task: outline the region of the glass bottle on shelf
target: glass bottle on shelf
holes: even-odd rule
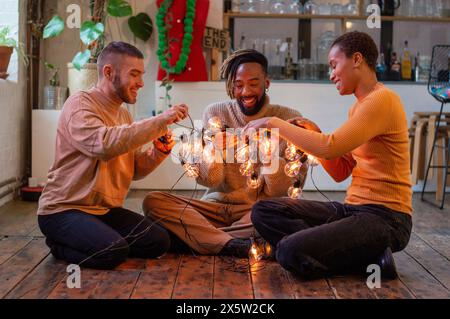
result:
[[[401,62],[401,71],[402,79],[405,80],[411,80],[411,72],[412,68],[411,64],[411,56],[408,47],[408,41],[404,41],[405,46],[403,50]]]
[[[285,14],[287,10],[285,2],[281,0],[275,0],[271,2],[270,7],[270,13],[277,14]]]
[[[359,14],[358,9],[358,5],[356,4],[356,0],[351,0],[345,7],[345,13],[349,15],[357,15]]]
[[[396,52],[392,52],[391,58],[390,69],[390,80],[401,80],[401,64],[399,60]]]
[[[241,12],[248,13],[256,13],[257,11],[257,4],[258,6],[257,0],[240,0],[241,4],[240,8]]]
[[[418,51],[417,53],[414,60],[415,61],[414,66],[414,80],[415,82],[419,82],[420,80],[420,75],[419,62],[420,54]]]
[[[318,10],[320,15],[331,15],[332,11],[332,7],[331,3],[327,2],[319,5]]]
[[[291,56],[291,46],[292,38],[288,37],[286,40],[287,44],[287,51],[285,59],[284,70],[285,79],[290,79],[290,80],[294,79],[295,68],[294,67],[293,60]]]
[[[292,14],[299,14],[303,13],[303,6],[299,0],[289,0],[288,2],[287,9],[287,13]]]
[[[334,15],[340,15],[344,14],[344,7],[339,3],[333,3],[331,7],[331,14]]]
[[[318,8],[317,4],[313,1],[311,0],[309,0],[305,3],[304,8],[304,13],[306,14],[310,14],[315,15],[313,14],[318,14]]]
[[[415,0],[414,9],[414,16],[417,17],[421,17],[426,15],[426,1],[424,0]]]
[[[231,5],[231,11],[235,13],[241,12],[240,11],[241,0],[232,0]]]
[[[256,7],[257,12],[263,14],[269,14],[270,12],[270,1],[268,0],[256,0],[258,1]]]
[[[380,53],[376,67],[376,73],[378,80],[382,81],[383,80],[385,79],[385,76],[387,68],[385,62],[385,58],[384,53]]]

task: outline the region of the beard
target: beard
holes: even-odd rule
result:
[[[112,83],[116,93],[119,97],[124,103],[133,104],[137,103],[136,102],[136,98],[130,96],[128,93],[127,87],[123,85],[121,79],[119,75],[115,75],[113,80]]]
[[[250,107],[251,108],[245,107],[245,106],[241,99],[237,99],[237,102],[242,113],[247,116],[251,116],[256,114],[260,111],[263,106],[265,102],[266,95],[265,90],[264,92],[260,99],[257,100],[254,106]]]

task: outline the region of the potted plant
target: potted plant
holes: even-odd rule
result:
[[[7,69],[9,65],[10,59],[14,49],[15,49],[23,63],[28,66],[28,58],[25,52],[24,45],[16,40],[10,36],[10,30],[8,26],[3,26],[5,27],[0,27],[0,78],[5,79],[8,77]]]
[[[153,30],[152,19],[145,13],[140,13],[133,17],[132,8],[128,2],[124,0],[91,0],[89,4],[90,10],[90,18],[82,23],[80,30],[80,39],[85,46],[85,49],[77,53],[73,58],[71,63],[68,63],[68,79],[69,93],[72,94],[78,90],[87,88],[95,84],[98,78],[96,64],[97,58],[104,46],[105,38],[105,26],[109,17],[115,17],[119,18],[129,16],[128,21],[128,25],[132,33],[141,40],[146,41],[150,39]],[[44,39],[58,36],[64,29],[64,20],[55,14],[45,27],[43,34]]]
[[[49,85],[44,87],[44,109],[61,109],[66,99],[67,95],[67,87],[60,87],[59,74],[59,69],[52,64],[45,62],[45,66],[48,70],[53,72],[53,73],[49,81]]]

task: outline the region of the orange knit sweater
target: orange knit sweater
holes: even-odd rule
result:
[[[371,93],[357,101],[349,111],[349,118],[346,123],[331,134],[324,134],[299,128],[277,119],[271,122],[271,127],[279,127],[281,135],[295,144],[304,151],[318,157],[326,171],[338,182],[345,180],[348,176],[352,175],[352,182],[347,191],[345,203],[358,205],[365,204],[380,204],[397,211],[412,214],[412,193],[410,175],[408,130],[407,121],[402,102],[397,94],[379,83]]]

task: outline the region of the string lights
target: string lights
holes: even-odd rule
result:
[[[263,177],[260,172],[258,163],[270,163],[274,154],[275,144],[272,138],[270,130],[265,130],[260,134],[253,134],[251,137],[247,136],[237,141],[244,141],[238,146],[234,157],[237,163],[242,163],[239,167],[239,171],[241,175],[247,177],[246,183],[249,188],[254,189],[259,189],[263,183]],[[226,131],[220,118],[215,116],[209,119],[205,128],[201,130],[200,135],[190,141],[190,138],[185,134],[180,135],[181,146],[179,152],[180,161],[187,176],[193,178],[197,178],[199,173],[199,167],[194,163],[198,163],[200,159],[204,162],[211,163],[215,158],[215,135]],[[287,162],[284,168],[284,173],[289,177],[294,179],[293,185],[288,189],[287,194],[290,198],[299,199],[302,195],[302,175],[300,174],[302,167],[306,164],[312,167],[319,165],[319,160],[315,157],[302,151],[289,141],[284,152],[284,157]],[[226,139],[228,148],[228,140],[232,140],[233,147],[235,145],[236,135],[230,136],[227,131]],[[255,151],[259,153],[255,157]]]
[[[260,175],[256,172],[252,172],[252,174],[251,175],[247,177],[247,186],[252,189],[256,189],[260,187],[262,184],[262,176]]]

